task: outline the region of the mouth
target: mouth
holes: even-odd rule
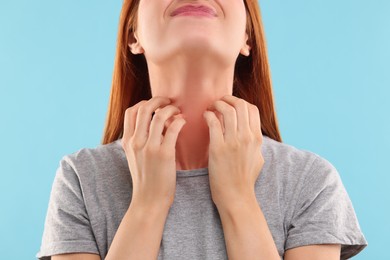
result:
[[[170,15],[171,17],[178,16],[194,16],[213,17],[217,17],[217,14],[215,9],[207,6],[201,5],[196,6],[194,5],[184,5],[186,6],[182,6],[174,10]]]

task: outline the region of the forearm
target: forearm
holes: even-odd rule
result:
[[[146,208],[131,204],[120,224],[107,254],[106,260],[116,259],[147,260],[157,259],[166,220],[169,210],[167,207],[151,208]]]
[[[238,201],[223,207],[218,207],[219,212],[223,228],[227,250],[229,260],[261,259],[280,260],[280,258],[274,241],[265,218],[255,196],[253,198],[243,201]]]

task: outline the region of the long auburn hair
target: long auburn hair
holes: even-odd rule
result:
[[[125,111],[130,107],[142,100],[148,100],[152,97],[146,60],[144,54],[133,55],[130,51],[128,45],[129,35],[135,31],[137,19],[138,8],[140,0],[124,0],[120,16],[116,52],[114,64],[113,77],[107,116],[102,140],[102,144],[108,144],[122,137]],[[270,71],[267,52],[265,36],[258,1],[252,1],[244,0],[246,8],[248,43],[251,47],[251,56],[245,56],[239,55],[236,61],[233,84],[233,95],[257,106],[259,110],[261,123],[261,128],[262,134],[279,142],[282,142],[279,130],[274,103]]]

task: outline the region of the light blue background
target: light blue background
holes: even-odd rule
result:
[[[389,168],[390,126],[390,90],[390,0],[364,1],[360,0],[262,1],[262,12],[266,31],[278,117],[284,142],[316,153],[326,158],[336,166],[352,201],[362,229],[369,243],[368,247],[354,259],[383,259],[388,256],[390,200],[390,172]],[[118,23],[121,1],[25,1],[2,1],[0,5],[0,71],[1,165],[0,200],[1,204],[0,225],[0,258],[5,259],[33,259],[39,248],[52,182],[61,157],[84,147],[94,147],[100,144],[107,108],[112,74]]]

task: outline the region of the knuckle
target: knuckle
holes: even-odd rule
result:
[[[168,105],[167,105],[162,109],[172,109],[176,110],[179,109],[175,106],[170,104]]]
[[[178,119],[174,119],[168,127],[167,126],[166,134],[174,134],[177,130],[178,132],[178,127],[183,123],[185,123],[184,119],[180,119],[180,118]]]
[[[169,98],[168,98],[164,96],[156,96],[151,99],[156,99],[160,101],[169,101]]]
[[[255,105],[251,104],[250,107],[250,109],[257,113],[259,113],[259,108]]]
[[[236,106],[241,107],[239,106],[243,107],[246,107],[247,106],[247,102],[245,100],[241,99],[240,99],[236,101]]]
[[[144,154],[147,156],[152,156],[158,154],[160,151],[159,147],[157,147],[147,144],[144,150]]]
[[[173,122],[166,128],[164,137],[168,136],[166,135],[171,135],[176,131],[175,129],[177,125],[177,122],[175,121]]]
[[[241,141],[236,138],[232,139],[229,143],[229,149],[231,149],[233,151],[238,151],[241,145]]]
[[[130,145],[133,150],[139,150],[143,148],[143,143],[138,139],[133,137],[131,138],[130,139]]]
[[[146,108],[144,105],[141,105],[138,110],[138,115],[143,116],[147,113]]]
[[[133,109],[134,108],[130,107],[126,109],[124,115],[125,119],[129,118],[131,116]]]
[[[235,108],[233,106],[227,105],[223,107],[223,110],[229,113],[235,112]]]
[[[158,123],[161,123],[165,121],[164,115],[161,113],[161,111],[157,112],[156,112],[153,117],[153,120]]]
[[[129,114],[133,109],[133,107],[129,107],[125,110],[125,114]]]
[[[244,134],[239,137],[241,138],[239,138],[241,143],[246,144],[251,144],[249,143],[253,142],[253,137],[249,134]]]

